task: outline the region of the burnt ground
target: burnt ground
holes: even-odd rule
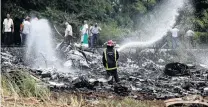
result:
[[[106,98],[128,96],[137,99],[146,100],[159,99],[163,99],[179,97],[190,95],[199,94],[197,95],[207,96],[208,79],[208,70],[205,65],[201,65],[196,57],[195,52],[190,52],[186,51],[185,53],[180,50],[169,50],[161,49],[163,50],[153,49],[134,49],[125,51],[120,53],[119,66],[118,72],[120,80],[122,81],[118,84],[109,85],[105,77],[106,73],[102,65],[101,59],[102,49],[98,49],[93,51],[89,50],[75,50],[68,48],[64,47],[57,51],[63,60],[64,61],[63,65],[69,68],[69,70],[63,72],[58,69],[54,68],[46,69],[32,69],[24,60],[24,48],[16,47],[12,47],[8,48],[1,48],[1,65],[2,73],[14,69],[29,69],[31,74],[38,78],[49,86],[51,90],[55,92],[80,93],[84,95],[89,96],[89,98],[98,97],[102,97]],[[176,68],[170,68],[173,66],[166,66],[173,64]],[[207,52],[202,50],[198,53],[205,53]],[[186,57],[182,56],[181,53],[188,55]],[[170,75],[166,72],[175,72]],[[185,64],[177,63],[176,62],[182,62]],[[181,69],[174,69],[179,68]]]

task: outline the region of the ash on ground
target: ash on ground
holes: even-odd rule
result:
[[[120,78],[120,84],[109,85],[107,80],[105,76],[106,72],[102,64],[102,53],[103,49],[89,50],[76,50],[69,47],[64,47],[58,50],[57,51],[63,61],[62,65],[67,69],[60,69],[66,71],[61,71],[57,68],[52,67],[47,69],[42,69],[32,68],[24,62],[24,48],[18,47],[12,47],[8,48],[1,48],[1,65],[2,73],[5,73],[15,69],[22,68],[31,70],[31,75],[34,75],[39,78],[44,82],[47,83],[50,88],[57,91],[60,90],[80,92],[101,92],[111,93],[115,95],[124,96],[129,96],[140,99],[142,97],[145,99],[163,99],[176,97],[180,97],[188,95],[198,94],[204,96],[208,96],[208,70],[207,66],[196,62],[196,60],[190,63],[193,58],[192,55],[190,59],[187,58],[187,63],[174,62],[178,55],[177,50],[168,50],[162,49],[158,50],[154,49],[132,50],[120,53],[119,65],[118,74]]]

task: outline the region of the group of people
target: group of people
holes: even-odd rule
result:
[[[96,22],[93,26],[93,24],[90,24],[90,28],[88,25],[86,20],[85,19],[83,26],[81,26],[80,31],[82,35],[81,36],[81,43],[84,45],[88,45],[89,48],[95,48],[98,38],[99,34],[101,30],[101,29]]]
[[[182,42],[183,40],[183,46],[184,44],[185,48],[194,48],[195,46],[194,39],[194,35],[195,35],[194,31],[190,30],[186,31],[186,34],[185,35],[180,37],[179,34],[179,32],[180,32],[178,28],[174,27],[176,28],[174,28],[170,30],[172,37],[172,49],[175,49],[179,47],[180,39],[181,37]]]
[[[100,31],[101,31],[101,29],[96,22],[94,25],[92,24],[91,23],[89,28],[89,24],[88,26],[87,21],[85,20],[83,25],[82,25],[80,29],[81,39],[81,44],[86,47],[93,48],[97,47],[96,46],[96,45]],[[72,43],[73,37],[74,39],[73,35],[72,26],[67,22],[65,22],[66,29],[65,30],[65,42],[66,40],[68,44]]]
[[[25,17],[20,24],[19,26],[18,24],[19,28],[20,29],[15,29],[19,31],[17,31],[19,35],[12,34],[14,33],[14,24],[13,20],[10,16],[10,14],[7,14],[7,18],[5,18],[3,22],[3,26],[2,33],[4,34],[4,38],[3,42],[5,43],[2,43],[6,46],[10,46],[10,45],[14,44],[15,41],[13,41],[14,36],[19,36],[21,39],[21,45],[23,45],[24,46],[26,42],[28,35],[29,37],[30,29],[30,17],[28,16]]]
[[[16,27],[16,32],[20,32],[18,34],[14,34],[14,24],[13,20],[10,16],[10,14],[7,14],[7,18],[4,19],[3,23],[3,27],[2,32],[4,36],[3,45],[8,46],[12,45],[16,41],[13,41],[14,36],[19,36],[21,39],[21,45],[25,45],[27,38],[29,35],[30,31],[30,27],[31,21],[29,16],[26,16],[22,21],[18,27],[18,30]],[[99,27],[97,23],[93,24],[90,24],[90,27],[88,26],[87,21],[84,21],[84,23],[81,27],[80,29],[81,37],[81,44],[84,46],[91,48],[95,48],[101,28]],[[66,28],[65,31],[65,35],[64,35],[66,43],[71,44],[74,37],[73,36],[72,26],[67,22],[65,24]],[[36,18],[35,18],[35,19],[39,20]]]

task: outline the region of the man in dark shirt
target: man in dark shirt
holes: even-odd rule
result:
[[[117,72],[118,64],[117,66],[117,61],[119,57],[118,51],[115,49],[114,48],[114,42],[111,40],[110,39],[107,43],[107,48],[104,50],[103,55],[103,64],[106,69],[108,78],[111,78],[111,79],[109,82],[111,85],[113,81],[113,79],[114,78],[117,84],[119,81],[118,75]],[[114,77],[112,78],[110,77]]]

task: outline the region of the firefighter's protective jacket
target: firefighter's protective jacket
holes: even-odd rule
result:
[[[118,67],[117,62],[117,61],[119,57],[118,51],[116,49],[112,48],[108,48],[104,50],[103,55],[103,64],[107,71],[110,70],[112,70],[117,69],[117,65]]]

